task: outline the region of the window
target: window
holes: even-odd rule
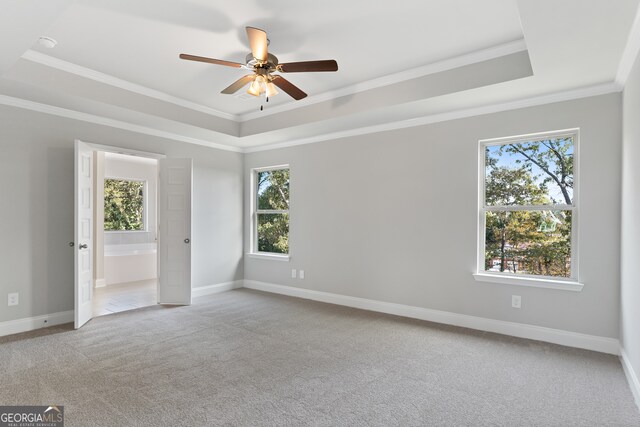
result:
[[[287,255],[289,250],[289,167],[275,167],[271,168],[254,170],[255,194],[254,237],[254,252]]]
[[[105,179],[104,184],[104,231],[141,231],[145,230],[144,209],[145,182],[119,179]]]
[[[481,182],[478,273],[494,275],[505,277],[544,279],[548,281],[577,281],[577,257],[576,226],[578,205],[576,198],[577,170],[576,166],[578,130],[571,130],[501,139],[480,141]]]

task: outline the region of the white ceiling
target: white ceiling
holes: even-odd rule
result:
[[[9,97],[15,106],[17,99],[104,117],[133,125],[163,130],[170,136],[237,147],[254,147],[369,126],[387,120],[397,121],[613,83],[636,15],[639,0],[449,0],[373,2],[363,0],[310,2],[291,0],[225,2],[221,0],[60,0],[45,2],[33,0],[9,0],[10,5],[0,22],[13,35],[0,42],[0,94]],[[266,30],[270,41],[269,50],[283,62],[336,58],[340,70],[335,73],[294,73],[286,77],[310,95],[304,101],[294,101],[283,93],[271,99],[264,112],[258,112],[262,99],[222,95],[220,91],[247,71],[178,59],[179,52],[241,62],[249,51],[244,28],[247,24]],[[491,70],[489,62],[482,71],[492,76],[471,86],[464,84],[464,71],[475,77],[483,61],[510,57]],[[451,84],[447,91],[405,93],[408,81],[421,86]],[[56,49],[47,49],[35,43],[38,35],[45,35],[59,41]],[[376,94],[385,95],[381,102],[369,102]]]
[[[308,73],[286,76],[309,94],[317,94],[437,61],[522,38],[517,7],[513,0],[453,0],[396,2],[391,14],[387,3],[364,0],[310,2],[295,0],[230,2],[221,0],[90,0],[74,4],[47,31],[47,35],[57,40],[60,46],[53,50],[35,46],[42,53],[229,113],[238,114],[256,110],[260,103],[256,98],[245,101],[233,96],[221,96],[220,91],[248,72],[244,70],[179,60],[178,53],[188,53],[244,63],[246,55],[250,52],[244,28],[249,25],[265,29],[271,42],[268,50],[284,62],[324,59],[337,59],[340,73]],[[293,101],[287,95],[272,98],[274,104]]]

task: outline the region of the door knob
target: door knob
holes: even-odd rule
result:
[[[184,243],[188,244],[189,242],[190,244],[190,240],[191,239],[188,238],[184,239]]]
[[[79,247],[79,249],[86,249],[88,248],[87,244],[80,244]]]

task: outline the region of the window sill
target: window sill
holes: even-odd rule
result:
[[[511,276],[486,273],[477,273],[472,275],[476,281],[522,286],[544,288],[557,290],[574,291],[578,292],[582,291],[584,284],[575,281],[565,280],[558,280],[542,278],[520,277]]]
[[[284,261],[288,262],[290,259],[290,255],[280,254],[258,253],[247,253],[246,256],[250,258],[259,259],[271,260],[280,261]]]

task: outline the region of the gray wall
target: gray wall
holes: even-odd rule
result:
[[[242,155],[128,132],[111,128],[8,107],[0,107],[0,223],[0,321],[10,320],[64,311],[73,309],[73,249],[67,244],[74,239],[73,226],[73,173],[74,139],[80,139],[92,143],[123,147],[165,154],[170,157],[192,157],[194,161],[193,216],[193,287],[199,287],[243,278],[242,255]],[[20,292],[20,306],[6,307],[6,295],[10,292]]]
[[[620,335],[621,343],[636,374],[640,376],[640,280],[638,280],[638,266],[640,259],[640,88],[640,59],[638,57],[627,82],[623,95],[623,169],[622,214],[622,241],[621,284],[621,331]]]
[[[73,141],[77,138],[90,142],[194,158],[193,271],[194,288],[244,278],[484,317],[531,324],[615,338],[619,335],[620,265],[621,98],[615,94],[411,128],[245,155],[235,154],[9,107],[0,107],[0,272],[0,296],[20,291],[20,306],[8,307],[0,301],[0,322],[73,309],[73,250],[66,245],[73,239]],[[477,139],[560,129],[581,127],[580,279],[586,285],[581,293],[475,282],[472,277],[476,260],[477,174]],[[242,261],[243,201],[248,203],[250,168],[289,163],[291,167],[291,262],[254,259]],[[640,231],[633,221],[640,209],[640,198],[631,192],[640,185],[640,175],[627,166],[624,179],[629,196],[625,202],[624,256],[635,261],[640,253]],[[623,314],[623,340],[636,366],[640,370],[640,344],[629,328],[639,326],[638,314],[629,308],[638,304],[638,290],[628,285],[634,282],[629,261],[622,290],[630,302]],[[637,126],[627,119],[625,129],[627,163],[640,158]],[[638,65],[625,93],[626,114],[637,116],[638,107]],[[523,308],[517,311],[509,306],[512,294],[523,296]],[[244,212],[244,241],[249,249],[249,214]],[[291,279],[290,268],[305,269],[305,280]]]
[[[289,163],[291,168],[291,207],[290,262],[245,258],[245,279],[255,280],[482,317],[531,324],[617,339],[619,330],[621,111],[620,94],[608,95],[398,130],[276,150],[252,153],[245,156],[245,205],[249,206],[250,189],[248,177],[252,168]],[[476,265],[478,194],[478,140],[574,127],[581,128],[580,155],[580,279],[585,285],[582,293],[476,282],[472,276]],[[522,295],[522,310],[511,309],[512,294]],[[249,248],[250,215],[245,212],[245,248]],[[305,280],[291,278],[291,268],[305,269]]]

